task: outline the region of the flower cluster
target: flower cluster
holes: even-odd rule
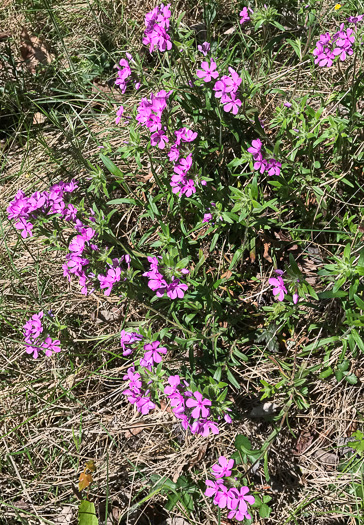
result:
[[[184,158],[180,158],[180,152],[181,143],[192,142],[197,136],[197,132],[193,132],[187,128],[182,128],[176,131],[175,130],[176,140],[169,152],[168,156],[171,162],[177,162],[174,166],[174,174],[172,175],[170,184],[172,188],[172,192],[180,196],[184,195],[189,197],[196,192],[195,181],[188,174],[192,166],[192,154],[190,153]]]
[[[168,398],[171,404],[174,415],[181,420],[181,425],[185,430],[189,429],[192,434],[199,434],[206,438],[210,433],[219,434],[218,424],[213,420],[210,408],[212,404],[211,400],[204,398],[202,394],[198,391],[193,392],[189,390],[189,385],[184,379],[183,382],[178,374],[173,376],[169,376],[168,381],[169,385],[164,389],[164,393]],[[227,413],[223,416],[226,422],[231,423],[231,417]]]
[[[21,235],[24,239],[33,235],[32,229],[34,225],[33,223],[39,214],[51,215],[54,214],[59,214],[67,221],[72,221],[76,220],[77,210],[71,203],[67,204],[64,199],[65,194],[71,193],[76,189],[78,185],[73,179],[70,183],[60,182],[50,187],[48,191],[39,192],[39,191],[34,192],[30,197],[26,197],[23,191],[19,190],[15,197],[10,203],[7,209],[9,219],[16,219],[15,228],[21,231]]]
[[[123,270],[121,264],[125,263],[129,271],[130,267],[130,263],[131,259],[129,255],[124,255],[119,258],[113,258],[110,267],[107,271],[106,275],[99,274],[98,279],[100,282],[100,289],[105,289],[104,294],[105,296],[109,296],[115,283],[120,282]],[[126,281],[126,277],[124,276],[122,281]]]
[[[249,13],[248,12],[248,8],[246,7],[244,7],[242,11],[239,14],[241,18],[240,20],[240,24],[244,24],[246,22],[250,21]],[[249,11],[252,12],[253,12],[252,9],[249,8]]]
[[[215,92],[215,97],[220,99],[225,112],[231,112],[236,115],[241,104],[241,100],[237,97],[237,93],[242,80],[233,68],[229,67],[230,76],[224,75],[218,80],[216,82],[213,89]],[[201,64],[201,68],[196,71],[196,76],[208,84],[212,79],[216,79],[220,76],[217,70],[217,63],[211,58],[210,64],[204,60]]]
[[[142,125],[146,126],[152,134],[151,137],[151,145],[160,147],[158,149],[164,149],[165,145],[169,140],[164,132],[166,128],[162,128],[162,123],[161,121],[163,112],[167,105],[167,101],[172,92],[173,91],[166,92],[165,90],[161,90],[156,95],[152,94],[150,100],[146,98],[142,98],[137,111],[136,120]]]
[[[86,295],[95,289],[91,286],[98,281],[101,290],[104,290],[104,295],[109,296],[112,290],[113,285],[122,280],[126,281],[125,271],[130,269],[130,263],[131,259],[129,255],[124,255],[119,258],[113,258],[109,264],[106,275],[98,274],[96,280],[96,274],[87,268],[90,264],[90,259],[93,252],[99,252],[99,247],[94,242],[97,237],[96,231],[92,228],[86,225],[80,220],[76,218],[74,226],[77,234],[70,242],[69,247],[69,252],[66,256],[66,261],[62,266],[64,276],[71,282],[71,275],[76,275],[79,279],[79,284],[81,287],[81,294]],[[94,222],[94,217],[90,214],[89,221]],[[126,265],[126,270],[121,266],[124,262]]]
[[[115,81],[115,85],[117,85],[121,90],[123,94],[125,93],[127,86],[130,81],[132,74],[130,63],[135,63],[130,53],[126,53],[126,59],[121,59],[115,67],[119,68],[118,69],[118,75]],[[123,110],[122,105],[117,112],[117,118],[121,117]],[[138,90],[140,86],[140,81],[134,80],[136,90]],[[116,124],[118,124],[119,120]]]
[[[313,54],[315,57],[315,63],[320,67],[331,67],[336,56],[340,57],[340,61],[344,61],[347,57],[353,55],[353,50],[352,46],[355,41],[355,37],[354,30],[350,28],[346,30],[344,28],[344,23],[342,23],[338,32],[331,36],[329,32],[320,35],[319,40],[316,44],[316,48],[314,49]]]
[[[90,261],[86,255],[92,251],[98,251],[98,246],[93,241],[97,236],[96,232],[93,228],[85,226],[79,219],[76,219],[75,224],[75,228],[78,233],[69,243],[69,252],[66,256],[66,261],[62,266],[63,272],[63,276],[68,278],[71,282],[71,274],[76,275],[79,279],[79,283],[81,287],[81,293],[85,295],[89,292],[88,287],[95,275],[91,272],[87,274],[84,268],[90,264]]]
[[[136,343],[140,342],[143,338],[143,336],[137,332],[127,332],[124,330],[122,330],[120,335],[120,339],[121,347],[123,351],[123,356],[125,357],[130,355],[134,352],[134,348],[130,346]]]
[[[124,107],[121,105],[118,109],[116,113],[115,124],[119,124],[121,120],[122,116],[124,112]]]
[[[216,98],[220,98],[223,108],[225,112],[232,112],[235,116],[238,112],[238,108],[242,105],[241,100],[236,97],[238,90],[242,80],[235,70],[233,68],[229,67],[230,76],[225,75],[221,77],[221,79],[216,82],[214,86],[215,96]]]
[[[55,353],[61,352],[60,341],[58,340],[53,340],[48,334],[45,338],[40,336],[43,332],[42,318],[45,312],[41,311],[37,314],[35,314],[23,325],[25,345],[26,347],[26,353],[33,354],[33,358],[37,359],[40,351],[43,350],[48,357]]]
[[[212,209],[209,207],[207,208],[208,212],[205,213],[202,222],[204,223],[208,223],[214,219],[214,217],[216,221],[223,221],[223,216],[219,215],[219,211],[216,209],[216,205],[213,201],[211,204]],[[216,224],[214,223],[216,222],[211,222],[212,225]]]
[[[129,79],[132,73],[131,70],[129,62],[127,59],[121,59],[119,62],[118,71],[118,75],[115,81],[115,85],[117,85],[121,90],[123,94],[125,93]]]
[[[281,163],[273,158],[267,159],[269,160],[263,158],[262,143],[260,139],[256,139],[252,141],[252,146],[246,150],[253,155],[254,163],[254,170],[259,171],[262,175],[266,170],[268,174],[270,176],[276,175],[279,176],[281,169]]]
[[[97,282],[95,274],[91,271],[87,272],[87,268],[90,264],[91,253],[100,250],[95,243],[98,234],[94,229],[86,225],[77,217],[78,211],[74,205],[64,200],[67,193],[71,193],[78,187],[78,183],[73,180],[68,183],[62,181],[54,185],[47,191],[33,193],[29,198],[20,190],[7,208],[9,219],[16,219],[15,227],[21,231],[22,237],[32,236],[33,223],[40,216],[58,214],[65,220],[72,223],[77,234],[69,243],[66,261],[62,266],[64,276],[71,282],[71,275],[78,276],[81,289],[81,293],[86,295],[92,291],[90,287],[93,281]],[[129,255],[125,255],[118,259],[113,258],[106,275],[99,274],[97,278],[101,289],[105,289],[104,296],[110,295],[113,285],[121,280],[122,270],[122,263],[126,264],[129,271],[131,259]],[[90,210],[91,215],[88,220],[95,223],[94,212]],[[123,281],[127,280],[124,275]]]
[[[128,368],[127,374],[123,376],[124,380],[129,382],[128,384],[128,388],[122,392],[127,396],[128,400],[131,404],[135,404],[136,407],[139,412],[144,415],[148,414],[150,410],[154,409],[156,405],[152,402],[149,395],[150,391],[148,389],[143,391],[143,383],[141,375],[135,371],[135,366]]]
[[[150,270],[142,274],[149,278],[148,286],[150,289],[156,292],[157,297],[163,297],[166,292],[169,299],[183,298],[188,288],[187,284],[181,282],[179,277],[175,276],[180,274],[185,275],[189,274],[189,270],[183,268],[179,270],[170,268],[162,267],[161,260],[161,257],[148,257],[148,261],[150,264]]]
[[[156,7],[145,16],[145,24],[146,28],[144,33],[145,35],[142,41],[144,45],[148,45],[151,54],[156,46],[161,52],[172,49],[172,44],[171,39],[168,33],[170,22],[171,13],[170,9],[170,4],[166,5],[162,4]]]
[[[284,282],[282,277],[285,272],[282,270],[276,269],[275,272],[278,276],[277,278],[275,277],[269,279],[269,284],[273,286],[273,296],[277,297],[280,302],[284,300],[284,296],[288,293]],[[297,290],[297,284],[296,286],[296,290],[293,294],[293,304],[297,304],[299,297]],[[296,280],[299,282],[299,279]]]
[[[249,492],[249,488],[244,486],[239,489],[235,487],[229,488],[229,479],[225,485],[223,478],[229,478],[232,474],[232,470],[234,466],[234,459],[227,460],[226,456],[221,456],[219,459],[219,463],[214,465],[211,469],[216,481],[206,480],[206,487],[205,495],[209,497],[213,497],[213,503],[221,509],[227,508],[229,510],[228,519],[234,518],[239,521],[243,521],[245,519],[251,519],[251,516],[248,512],[248,504],[250,505],[254,504],[255,500],[254,496],[246,494]]]
[[[126,381],[128,381],[128,388],[123,391],[131,404],[134,404],[139,412],[144,415],[148,414],[150,410],[152,410],[156,407],[155,403],[151,400],[151,392],[149,386],[152,382],[148,376],[148,372],[152,372],[154,364],[158,364],[163,360],[160,354],[165,355],[168,350],[164,347],[160,347],[160,341],[154,341],[151,343],[144,345],[144,356],[140,360],[139,364],[142,371],[146,372],[147,376],[147,380],[143,379],[142,375],[135,370],[135,365],[128,368],[127,373],[123,378]],[[141,341],[142,335],[133,332],[130,336],[134,337],[134,343]],[[142,384],[146,382],[146,386]],[[123,337],[125,340],[125,333]],[[129,344],[132,344],[130,340]]]

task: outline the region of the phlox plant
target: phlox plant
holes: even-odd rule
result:
[[[173,374],[167,375],[168,357],[168,349],[148,331],[131,332],[123,330],[120,337],[121,345],[125,357],[133,356],[135,362],[128,369],[123,378],[127,383],[127,388],[122,392],[141,414],[147,414],[157,406],[163,398],[170,403],[174,415],[180,422],[182,427],[185,431],[189,430],[193,434],[199,434],[206,438],[209,434],[219,434],[219,426],[224,423],[231,423],[229,404],[226,400],[227,390],[227,384],[210,378],[199,378],[198,386],[193,378],[184,378],[179,374]]]
[[[206,487],[205,495],[209,497],[213,497],[213,503],[221,509],[226,509],[229,511],[227,517],[230,519],[234,518],[238,521],[242,521],[246,519],[250,520],[252,517],[248,510],[248,505],[254,504],[255,500],[254,496],[248,494],[249,488],[245,486],[238,487],[238,478],[234,476],[234,459],[228,459],[224,456],[220,456],[217,464],[214,464],[211,469],[215,480],[206,480]]]
[[[60,339],[54,339],[50,336],[49,331],[54,331],[56,327],[56,324],[53,319],[54,315],[50,312],[46,313],[41,311],[36,314],[33,314],[26,322],[23,327],[24,340],[25,350],[27,354],[32,354],[33,359],[37,359],[44,352],[45,356],[49,357],[60,352],[61,348]],[[65,328],[65,326],[61,326],[60,329]]]
[[[67,253],[62,267],[63,275],[71,282],[72,275],[77,277],[83,295],[91,294],[96,286],[104,291],[104,296],[109,296],[115,284],[121,292],[123,286],[133,279],[134,273],[130,265],[131,258],[129,254],[125,254],[120,257],[110,257],[113,249],[99,243],[98,225],[102,227],[102,223],[107,221],[102,213],[98,213],[92,207],[88,210],[83,210],[83,202],[79,208],[66,200],[68,195],[77,189],[78,184],[75,180],[68,183],[62,181],[50,187],[49,191],[35,192],[28,197],[20,190],[7,208],[8,218],[15,221],[15,228],[21,231],[21,236],[25,239],[33,236],[33,227],[41,233],[49,233],[51,226],[56,225],[57,230],[73,228],[73,234],[67,248]],[[56,235],[55,242],[59,242]],[[96,222],[100,219],[101,225]]]
[[[169,253],[167,253],[162,256],[148,257],[148,261],[150,266],[149,270],[142,275],[148,278],[148,287],[155,292],[157,297],[160,298],[166,294],[170,299],[183,298],[185,293],[188,289],[188,284],[182,281],[190,273],[188,269],[184,267],[188,262],[188,257],[177,262],[176,259],[178,253],[176,249],[171,249]]]
[[[146,14],[141,38],[142,54],[130,49],[119,50],[113,81],[122,101],[110,116],[110,125],[124,135],[119,147],[105,140],[84,179],[63,181],[31,194],[19,190],[6,209],[21,242],[31,243],[38,234],[63,253],[58,270],[81,294],[109,302],[140,305],[144,317],[139,327],[125,319],[120,331],[120,358],[125,365],[123,397],[139,417],[168,406],[168,415],[189,435],[211,442],[240,415],[229,394],[241,392],[246,366],[266,358],[277,364],[282,380],[264,381],[263,399],[279,397],[288,410],[294,402],[299,409],[309,408],[310,385],[305,376],[305,355],[319,356],[321,331],[330,343],[332,323],[320,326],[320,316],[327,315],[332,299],[340,305],[340,335],[333,338],[354,354],[364,346],[358,329],[362,327],[364,254],[360,219],[339,214],[345,198],[350,202],[362,190],[358,170],[362,169],[363,154],[360,139],[364,122],[358,104],[364,90],[355,77],[360,55],[362,14],[344,21],[336,14],[322,30],[310,3],[296,15],[300,24],[310,24],[310,36],[298,36],[297,23],[283,18],[277,1],[269,5],[238,4],[229,39],[214,30],[216,10],[213,2],[205,3],[206,32],[200,40],[176,13],[174,4],[159,4]],[[211,469],[214,479],[206,480],[206,494],[217,508],[226,510],[227,519],[252,520],[253,497],[232,459],[221,455]],[[36,358],[43,351],[47,357],[62,350],[60,342],[46,324],[52,319],[42,311],[33,315],[23,327],[26,352]],[[318,89],[302,95],[299,86],[301,64],[306,64],[316,81],[326,66],[335,71],[331,93]],[[319,319],[311,323],[307,335],[317,339],[300,354],[287,351],[289,337],[295,346],[308,310]],[[346,363],[339,368],[324,365],[327,373],[355,383]],[[276,84],[281,75],[285,78],[294,70],[296,84]],[[321,240],[325,246],[313,260],[309,258]],[[278,59],[288,67],[278,74],[274,66]],[[348,342],[341,343],[349,326]],[[330,347],[324,363],[331,362]],[[269,356],[280,351],[279,360]]]

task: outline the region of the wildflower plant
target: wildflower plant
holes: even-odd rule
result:
[[[360,98],[364,92],[357,77],[362,57],[363,15],[355,13],[345,18],[341,9],[318,25],[318,5],[297,8],[297,21],[281,13],[279,0],[270,4],[242,5],[237,8],[228,34],[220,35],[214,2],[204,2],[206,30],[200,39],[171,5],[159,4],[146,14],[141,36],[142,52],[126,47],[117,51],[111,82],[117,92],[117,105],[110,109],[109,124],[119,140],[104,140],[91,160],[86,160],[77,179],[65,176],[45,189],[40,181],[35,191],[19,190],[10,201],[6,212],[19,242],[30,248],[38,237],[61,254],[56,263],[67,286],[82,300],[120,307],[122,320],[108,334],[97,335],[97,343],[118,340],[111,356],[122,363],[122,407],[143,419],[157,413],[174,423],[167,442],[178,448],[178,440],[173,431],[178,427],[179,437],[215,444],[227,426],[241,420],[252,391],[255,398],[274,400],[280,404],[276,434],[255,451],[243,438],[232,457],[219,453],[209,457],[212,475],[207,480],[197,466],[190,481],[170,481],[170,508],[183,501],[192,516],[194,500],[201,506],[201,491],[228,519],[249,522],[257,511],[264,518],[269,516],[269,496],[262,496],[258,481],[269,480],[269,447],[288,420],[291,407],[305,412],[311,405],[311,377],[334,378],[354,386],[359,382],[344,354],[349,353],[355,358],[364,348],[361,332],[362,325],[364,263],[361,215],[341,214],[344,198],[360,209],[362,160]],[[53,356],[63,350],[58,322],[43,310],[31,316],[23,327],[23,341],[27,354]],[[299,87],[303,64],[318,85],[323,68],[331,68],[333,76],[331,92]],[[321,323],[335,303],[340,334],[333,333],[335,323]],[[263,380],[249,370],[262,362],[275,365],[272,373],[268,366]],[[314,319],[304,328],[308,310]],[[296,28],[309,26],[309,37]],[[285,65],[277,74],[277,63]]]

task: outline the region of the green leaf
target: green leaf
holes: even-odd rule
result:
[[[229,369],[227,369],[227,376],[230,382],[235,388],[239,389],[241,388],[239,384]]]
[[[268,482],[270,481],[270,477],[268,467],[268,452],[265,452],[264,457],[264,471],[266,482]]]
[[[349,384],[353,385],[357,384],[358,380],[357,376],[354,374],[350,374],[345,377],[345,379]]]
[[[330,367],[322,371],[319,376],[320,379],[325,379],[329,377],[333,374],[333,369]]]
[[[261,518],[265,518],[269,517],[270,513],[271,513],[271,509],[266,504],[262,504],[260,508],[259,509],[259,515]]]
[[[282,31],[286,31],[285,27],[283,26],[278,22],[274,20],[274,21],[271,22],[272,26],[273,25]]]
[[[79,521],[79,525],[98,525],[98,519],[96,516],[95,508],[94,503],[84,500],[80,503],[78,514]]]
[[[190,512],[194,510],[194,504],[193,499],[191,495],[185,492],[184,492],[181,497],[182,497],[182,502],[187,512]]]
[[[236,436],[234,443],[235,447],[238,451],[245,452],[251,452],[252,445],[251,444],[250,440],[245,436],[241,434],[240,434]]]
[[[356,330],[354,329],[352,329],[351,334],[356,343],[361,351],[364,352],[364,343],[363,341]]]
[[[338,292],[334,292],[331,290],[328,291],[319,293],[318,296],[319,300],[324,299],[330,299],[335,298],[346,297],[348,294],[349,293],[342,290],[336,291]]]
[[[167,501],[165,505],[165,509],[169,511],[170,511],[173,509],[180,499],[180,497],[178,494],[174,493],[175,494],[169,494],[168,497]]]

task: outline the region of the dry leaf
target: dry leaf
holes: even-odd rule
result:
[[[57,517],[53,519],[54,523],[58,525],[69,525],[72,523],[73,519],[73,511],[71,506],[67,506],[63,507],[60,513]]]
[[[120,309],[115,307],[114,307],[109,310],[105,309],[97,310],[91,314],[91,319],[96,323],[94,324],[99,324],[103,322],[112,322],[117,320],[120,319],[120,318],[122,314]]]
[[[189,467],[190,469],[194,468],[197,464],[201,462],[201,461],[204,457],[207,451],[208,446],[208,442],[200,447],[196,456],[190,463]]]
[[[296,455],[300,455],[304,453],[312,443],[314,436],[310,431],[302,431],[299,436],[293,453]]]
[[[284,232],[280,230],[277,234],[277,232],[274,232],[275,237],[281,241],[284,242],[290,242],[292,241],[292,237],[291,236],[288,232]]]
[[[24,510],[29,510],[31,508],[29,504],[25,500],[21,499],[13,504],[16,508]]]
[[[47,120],[45,115],[44,114],[40,112],[36,112],[33,116],[33,125],[38,125],[42,124]]]
[[[116,507],[112,507],[112,509],[108,516],[106,525],[112,525],[119,524],[121,519],[122,513],[121,509],[115,506]]]
[[[141,424],[134,427],[132,427],[128,430],[125,433],[125,438],[130,438],[137,435],[147,428]]]
[[[232,275],[232,271],[228,270],[226,272],[221,275],[222,280],[223,279],[227,278],[227,279],[231,277]]]
[[[184,518],[176,516],[175,516],[168,518],[159,525],[188,525],[189,521],[188,523]]]
[[[175,471],[173,476],[172,479],[173,482],[176,483],[181,474],[184,467],[184,463],[183,463],[179,465]]]
[[[32,73],[35,73],[36,68],[39,64],[46,65],[51,63],[53,57],[52,56],[47,49],[44,43],[37,37],[33,35],[30,36],[24,27],[21,34],[22,42],[20,49],[20,52],[23,60],[27,62],[27,66]]]
[[[229,35],[235,32],[236,30],[236,26],[232,26],[232,27],[228,29],[228,30],[224,32],[225,35]]]
[[[169,413],[173,413],[172,409],[171,408],[168,403],[167,403],[163,400],[161,400],[160,404],[162,412],[163,411]]]
[[[328,465],[335,466],[338,464],[339,460],[338,455],[334,453],[329,453],[322,449],[317,449],[314,455],[315,459],[319,461],[321,463]]]
[[[84,472],[83,471],[80,475],[79,480],[79,484],[78,486],[80,491],[84,490],[86,488],[92,483],[93,479],[91,475],[92,474],[87,474]]]
[[[272,261],[272,259],[269,254],[269,249],[271,245],[271,243],[263,243],[264,249],[263,257],[271,263]]]

